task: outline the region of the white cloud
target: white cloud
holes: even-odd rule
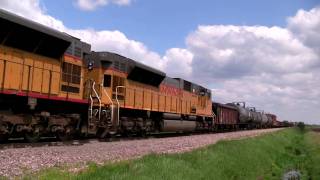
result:
[[[250,26],[199,26],[198,29],[187,37],[187,47],[194,55],[193,65],[198,65],[198,69],[194,69],[197,74],[206,77],[211,77],[216,79],[221,78],[237,78],[248,75],[257,74],[265,72],[274,73],[282,73],[299,72],[304,71],[317,63],[317,55],[314,51],[303,44],[286,29],[278,27]],[[204,69],[208,69],[209,67],[211,71],[204,71]]]
[[[76,0],[74,3],[76,6],[82,10],[86,11],[90,11],[94,10],[99,7],[104,6],[105,6],[111,3],[114,4],[121,6],[128,5],[131,3],[131,0]]]
[[[172,48],[168,50],[167,50],[165,55],[163,58],[165,66],[166,73],[170,76],[175,77],[181,77],[189,79],[192,75],[192,66],[193,54],[189,51],[185,49],[176,48]]]
[[[298,38],[302,40],[302,42],[308,46],[314,48],[317,52],[319,55],[320,53],[320,6],[315,8],[314,8],[309,11],[301,10],[299,10],[295,16],[291,17],[288,18],[288,29],[297,35]]]
[[[65,27],[61,21],[51,16],[47,15],[43,7],[42,9],[39,0],[27,0],[23,1],[15,0],[1,0],[0,3],[0,8],[4,9],[11,12],[21,16],[51,27],[61,31],[65,31]]]
[[[159,54],[151,51],[142,43],[138,41],[128,39],[122,32],[118,31],[106,31],[108,30],[100,31],[96,31],[93,29],[87,29],[77,30],[67,29],[66,31],[76,37],[81,37],[81,40],[89,43],[92,45],[92,49],[96,51],[109,51],[113,52],[118,53],[127,57],[138,60],[143,63],[151,66],[159,68],[163,70],[163,62]]]
[[[320,105],[320,52],[320,35],[320,8],[315,8],[309,11],[299,10],[295,16],[289,17],[287,27],[245,26],[221,25],[204,25],[200,26],[186,37],[186,48],[169,48],[163,56],[150,50],[141,42],[130,39],[122,32],[105,30],[99,31],[92,29],[71,29],[65,26],[63,22],[47,14],[45,10],[40,5],[39,0],[22,1],[18,0],[4,0],[0,2],[0,7],[43,24],[68,33],[85,41],[92,44],[93,50],[115,52],[134,59],[164,71],[169,75],[185,78],[201,84],[213,89],[213,100],[223,102],[238,101],[245,101],[261,109],[278,114],[280,118],[297,121],[315,122],[320,119],[319,109]],[[102,6],[111,3],[129,4],[131,1],[104,1],[99,1]],[[95,5],[94,9],[100,5]]]

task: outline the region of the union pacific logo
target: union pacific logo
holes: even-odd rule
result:
[[[177,88],[171,86],[165,85],[161,85],[160,88],[160,92],[168,95],[178,96],[181,95],[181,90]]]

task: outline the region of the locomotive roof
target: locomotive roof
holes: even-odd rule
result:
[[[186,82],[190,83],[190,93],[193,89],[196,92],[204,92],[207,94],[211,93],[210,89],[205,88],[199,85],[185,80],[180,78],[173,78],[166,76],[166,73],[141,63],[129,58],[123,56],[116,53],[108,52],[93,52],[85,57],[85,63],[93,62],[95,68],[102,68],[106,69],[110,68],[115,69],[128,74],[128,79],[155,86],[157,86],[162,82],[168,85],[178,88],[184,89],[184,83]]]
[[[53,29],[40,24],[4,10],[0,9],[0,25],[1,29],[0,38],[0,42],[5,45],[35,53],[46,56],[50,57],[57,58],[61,57],[69,46],[72,41],[72,36],[62,32]]]
[[[68,48],[65,52],[65,54],[74,56],[75,57],[79,57],[77,58],[83,59],[83,56],[86,54],[90,54],[91,52],[91,45],[87,43],[82,41],[79,39],[75,37],[72,37],[73,40]]]
[[[182,88],[183,90],[184,86],[183,88],[184,83],[190,83],[191,87],[190,88],[195,90],[196,91],[200,91],[198,92],[202,91],[206,91],[207,93],[211,93],[211,90],[200,85],[193,82],[191,82],[181,78],[172,78],[177,80],[179,81],[181,86],[180,88]]]
[[[107,52],[92,52],[91,54],[86,56],[85,59],[86,63],[93,62],[94,62],[94,67],[100,68],[106,68],[104,69],[112,68],[122,72],[124,72],[128,74],[128,79],[155,86],[158,86],[163,80],[166,76],[166,74],[165,73],[161,71],[141,63],[131,59],[115,53]]]
[[[95,67],[99,67],[103,66],[103,62],[105,61],[110,62],[112,63],[116,61],[120,61],[121,63],[125,63],[130,66],[128,68],[120,70],[123,71],[127,73],[131,70],[132,66],[138,67],[163,76],[167,76],[166,75],[165,73],[161,71],[151,67],[139,62],[134,60],[115,53],[105,51],[103,52],[93,52],[90,54],[94,56],[94,59],[89,56],[89,59],[95,61]]]

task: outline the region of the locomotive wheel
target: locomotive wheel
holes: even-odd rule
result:
[[[96,133],[96,137],[98,137],[99,139],[103,139],[109,134],[105,132],[108,131],[104,128],[98,128],[97,132]]]
[[[116,136],[115,134],[107,134],[104,138],[104,139],[106,142],[110,142],[115,141],[113,140],[117,137]]]
[[[147,136],[147,132],[144,130],[140,130],[138,134],[139,136],[145,138]]]
[[[126,131],[124,131],[123,134],[124,137],[128,137],[129,138],[133,136],[132,132]]]
[[[74,135],[72,127],[68,127],[64,129],[66,129],[66,131],[62,132],[61,131],[56,134],[58,139],[61,141],[69,141],[73,139],[74,137]]]
[[[25,133],[24,137],[26,141],[31,143],[35,143],[39,141],[41,136],[40,132],[36,132],[32,131],[33,132],[29,132]]]
[[[57,134],[57,138],[61,141],[69,141],[73,139],[73,134],[62,132],[58,132]]]
[[[5,143],[8,139],[8,135],[6,134],[0,134],[0,143]]]
[[[7,141],[9,137],[9,134],[4,132],[3,131],[4,130],[8,132],[9,132],[9,125],[6,123],[0,123],[0,129],[2,130],[1,134],[0,135],[0,143],[3,143]]]

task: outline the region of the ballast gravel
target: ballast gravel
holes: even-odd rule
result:
[[[102,142],[95,140],[89,140],[84,142],[80,141],[74,141],[71,143],[57,143],[53,145],[46,144],[30,145],[26,145],[18,148],[5,145],[0,145],[0,176],[9,177],[20,176],[26,173],[32,173],[45,168],[62,166],[65,167],[75,167],[68,170],[72,171],[76,171],[87,166],[87,162],[94,162],[98,164],[129,159],[138,158],[144,155],[154,153],[158,154],[169,153],[177,153],[186,152],[198,148],[213,144],[220,140],[224,140],[239,139],[247,137],[252,137],[281,130],[282,129],[263,129],[261,130],[256,130],[209,134],[183,136],[163,138],[153,138],[137,140],[131,140],[111,142]]]

